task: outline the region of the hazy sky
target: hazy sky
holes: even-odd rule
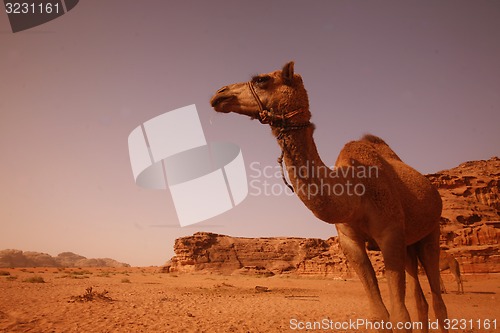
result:
[[[500,154],[500,1],[354,1],[167,1],[83,0],[67,14],[44,25],[13,35],[6,14],[0,11],[0,249],[12,248],[57,254],[67,250],[89,257],[109,257],[135,265],[161,265],[172,256],[174,239],[202,230],[238,236],[293,236],[326,238],[334,234],[334,227],[317,220],[295,196],[255,195],[255,190],[236,208],[202,223],[180,229],[169,191],[143,190],[134,183],[128,155],[127,139],[130,132],[141,123],[165,112],[196,103],[207,141],[230,141],[241,146],[249,178],[256,178],[255,165],[275,167],[280,151],[267,126],[234,114],[215,114],[208,102],[214,91],[226,84],[248,80],[254,74],[276,70],[289,60],[295,60],[295,70],[302,75],[309,94],[317,145],[324,162],[332,166],[343,144],[368,132],[384,137],[403,160],[425,174],[449,168],[467,160],[486,159]],[[282,189],[281,178],[272,178],[267,181]]]

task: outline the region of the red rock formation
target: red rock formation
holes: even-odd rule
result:
[[[327,240],[300,238],[242,238],[203,232],[198,232],[193,235],[177,239],[174,246],[175,255],[165,267],[163,271],[188,273],[197,272],[231,274],[244,274],[267,275],[294,273],[304,275],[315,275],[349,277],[354,274],[341,250],[336,236]],[[375,267],[377,274],[384,274],[383,262],[380,252],[370,251],[370,257]]]
[[[326,241],[318,239],[288,238],[240,238],[203,232],[199,232],[191,236],[179,238],[175,241],[174,250],[176,254],[171,260],[169,271],[191,272],[204,270],[221,273],[231,273],[241,269],[246,270],[251,269],[270,272],[274,274],[294,271],[299,262],[315,257],[320,253],[328,250],[329,246]]]
[[[497,156],[488,160],[465,162],[454,168],[427,176],[438,189],[443,200],[443,209],[441,231],[441,236],[442,245],[450,249],[449,252],[455,256],[461,265],[462,271],[468,273],[491,272],[500,272],[500,266],[500,212],[500,160]]]
[[[486,245],[484,246],[472,246],[456,248],[449,251],[458,261],[461,267],[461,271],[465,273],[496,273],[500,272],[500,252],[498,246],[492,246]]]
[[[458,167],[432,174],[427,176],[438,189],[443,200],[443,217],[445,221],[467,225],[482,221],[500,221],[500,160],[497,156],[485,161],[474,161],[462,163]]]
[[[442,238],[442,244],[451,248],[458,247],[490,245],[499,245],[500,237],[500,229],[495,228],[484,223],[479,222],[473,225],[464,227],[457,227],[455,226],[451,228],[447,227],[443,227],[441,232]]]

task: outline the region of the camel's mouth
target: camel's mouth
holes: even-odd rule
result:
[[[232,112],[248,116],[252,119],[259,119],[259,111],[250,110],[246,107],[242,106],[236,95],[230,94],[225,94],[217,93],[211,98],[210,103],[211,105],[216,112],[223,113],[230,113]]]
[[[227,106],[227,102],[232,99],[233,99],[233,96],[214,96],[214,98],[212,98],[210,102],[215,111],[224,113],[228,113],[231,112],[224,107],[225,106]]]

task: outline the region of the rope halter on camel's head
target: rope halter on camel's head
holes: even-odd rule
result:
[[[287,120],[290,119],[304,111],[304,109],[297,109],[285,113],[283,109],[282,114],[276,114],[272,108],[270,110],[264,109],[263,105],[251,81],[247,81],[247,85],[257,104],[259,109],[259,121],[263,124],[269,124],[274,127],[279,127],[280,129],[277,139],[282,141],[283,147],[286,145],[284,135],[285,132],[302,129],[313,125],[308,121],[304,123],[294,124],[287,124]],[[282,149],[281,155],[278,159],[278,163],[280,166],[282,179],[286,186],[294,193],[294,188],[290,185],[285,176],[283,165],[284,150]]]
[[[279,127],[284,131],[304,128],[309,126],[312,124],[308,121],[305,123],[295,125],[291,124],[287,127],[287,120],[303,112],[303,109],[299,109],[291,111],[286,113],[282,112],[282,114],[276,114],[272,108],[269,110],[264,108],[263,104],[255,90],[253,83],[248,80],[247,85],[256,102],[258,106],[259,112],[259,121],[263,124],[269,124],[272,126]]]

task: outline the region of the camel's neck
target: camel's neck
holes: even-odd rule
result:
[[[354,189],[349,187],[349,175],[337,169],[333,169],[326,166],[321,159],[318,153],[313,137],[314,126],[311,125],[305,128],[293,129],[285,132],[279,135],[280,131],[277,127],[273,129],[274,133],[278,138],[278,142],[284,153],[284,160],[289,179],[291,184],[294,188],[295,192],[306,206],[320,219],[329,223],[344,223],[352,214],[358,201],[352,194]],[[349,194],[347,190],[351,190]]]

